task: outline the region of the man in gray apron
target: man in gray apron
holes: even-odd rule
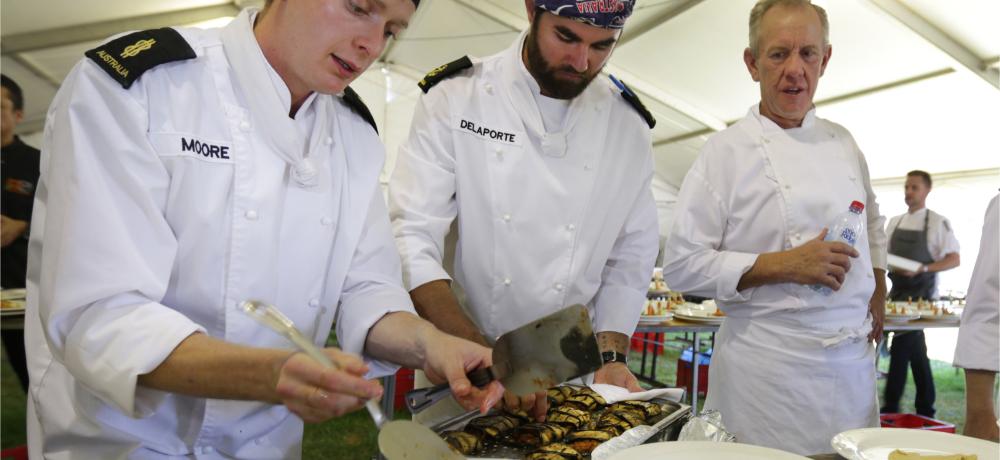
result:
[[[931,176],[923,171],[915,170],[908,173],[905,184],[905,200],[909,208],[907,213],[891,219],[888,226],[889,244],[889,253],[922,263],[917,272],[902,270],[892,270],[888,275],[893,284],[888,298],[894,301],[905,301],[932,300],[936,298],[937,272],[957,267],[960,263],[958,242],[947,219],[925,207],[926,198],[931,188]],[[895,332],[892,342],[890,364],[882,412],[899,412],[899,403],[906,383],[907,363],[911,366],[916,388],[915,407],[917,414],[934,417],[935,390],[923,331]]]

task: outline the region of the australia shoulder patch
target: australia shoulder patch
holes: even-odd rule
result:
[[[638,97],[629,87],[612,75],[609,75],[614,84],[620,89],[621,95],[626,101],[630,105],[638,112],[650,128],[651,129],[655,127],[656,121],[652,114],[644,105]]]
[[[195,58],[196,53],[180,34],[172,28],[159,28],[131,33],[110,41],[86,52],[85,56],[91,59],[121,85],[127,89],[146,71],[161,64]]]
[[[463,70],[472,67],[473,63],[468,56],[464,56],[454,61],[437,67],[431,70],[418,84],[421,90],[426,93],[439,82],[451,77]]]
[[[359,95],[351,87],[346,87],[343,93],[342,99],[348,106],[351,110],[363,118],[366,122],[370,124],[378,135],[378,129],[374,118],[370,111]]]

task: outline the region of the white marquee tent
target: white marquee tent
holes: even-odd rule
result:
[[[909,169],[927,169],[938,179],[928,205],[949,216],[958,230],[966,264],[946,277],[943,285],[958,289],[967,281],[978,244],[983,208],[1000,184],[1000,152],[997,141],[1000,123],[1000,1],[990,0],[814,0],[829,11],[833,57],[816,95],[818,114],[847,126],[865,152],[885,214],[902,213],[901,178]],[[607,69],[634,89],[659,121],[652,134],[657,175],[654,191],[660,206],[663,233],[668,232],[671,201],[706,136],[741,118],[758,99],[758,90],[741,61],[747,38],[747,15],[755,0],[640,0]],[[4,0],[0,8],[2,71],[20,83],[27,94],[25,121],[18,131],[38,145],[46,109],[60,83],[83,53],[109,35],[137,29],[179,25],[212,26],[224,24],[242,7],[259,5],[261,1],[175,0]],[[386,182],[398,144],[406,137],[413,108],[420,92],[414,84],[426,71],[463,55],[484,56],[505,48],[527,24],[523,0],[424,0],[408,30],[388,47],[382,58],[353,85],[375,114],[388,154]]]

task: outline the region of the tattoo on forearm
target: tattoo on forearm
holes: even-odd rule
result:
[[[601,351],[616,351],[622,353],[626,353],[629,342],[629,337],[624,334],[616,332],[599,332],[597,335],[598,346]]]

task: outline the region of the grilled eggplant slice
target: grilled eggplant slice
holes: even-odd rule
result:
[[[508,432],[521,424],[520,418],[503,414],[497,415],[489,415],[475,418],[469,421],[464,431],[480,436],[484,440],[497,438]]]
[[[571,433],[566,439],[566,443],[570,445],[575,450],[583,454],[588,454],[592,451],[599,445],[604,442],[610,440],[613,436],[611,432],[598,430],[588,430],[584,431],[579,431]]]
[[[513,436],[514,441],[519,444],[534,447],[545,445],[561,440],[569,432],[569,428],[555,423],[530,423],[532,424],[523,425],[515,429]]]
[[[581,460],[583,455],[568,445],[561,443],[551,443],[529,454],[526,458],[528,460]]]
[[[606,400],[595,391],[588,387],[583,387],[578,390],[575,394],[579,394],[588,395],[592,397],[597,401],[598,405],[603,406],[607,404]]]
[[[581,392],[566,399],[565,405],[575,407],[581,410],[591,412],[598,408],[600,404],[597,398],[590,394],[583,393]]]
[[[468,432],[456,431],[442,432],[442,436],[452,449],[458,453],[464,455],[470,455],[482,449],[482,441],[480,437]]]
[[[581,410],[570,406],[560,406],[549,411],[547,418],[547,422],[555,423],[575,429],[578,429],[590,421],[590,413]]]
[[[519,421],[518,426],[522,424],[529,423],[533,421],[532,417],[524,410],[520,409],[513,411],[504,409],[501,414],[516,418]]]
[[[634,401],[624,401],[615,405],[629,406],[641,409],[647,420],[662,414],[662,407],[658,404],[646,401],[632,400]]]
[[[547,395],[550,406],[558,406],[563,404],[567,398],[573,395],[574,391],[570,386],[557,386],[548,389]]]

